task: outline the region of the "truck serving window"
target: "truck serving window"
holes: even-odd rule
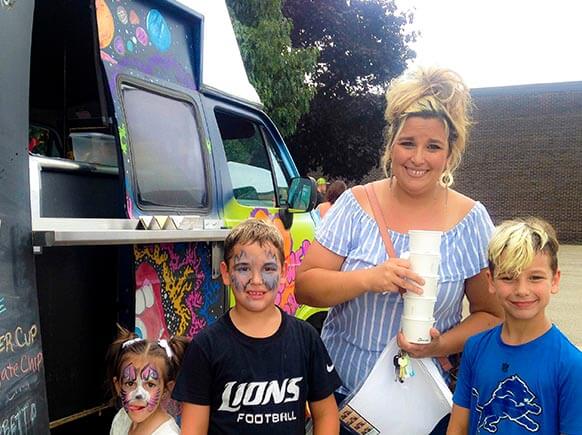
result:
[[[287,195],[288,181],[275,151],[271,147],[272,139],[267,130],[257,122],[229,113],[216,111],[216,116],[228,163],[228,167],[234,194],[237,201],[244,205],[274,207],[279,206],[286,202]]]
[[[208,198],[206,180],[206,169],[197,122],[196,112],[193,104],[187,101],[124,85],[122,90],[128,137],[135,181],[137,185],[137,198],[140,208],[165,207],[191,209],[208,207]]]

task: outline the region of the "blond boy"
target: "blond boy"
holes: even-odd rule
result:
[[[495,231],[489,245],[489,291],[497,297],[505,312],[505,320],[501,325],[470,338],[465,346],[458,382],[453,399],[454,405],[447,435],[496,433],[505,435],[524,434],[582,434],[582,415],[580,401],[582,397],[582,354],[550,320],[545,313],[551,295],[558,293],[560,278],[557,255],[559,246],[554,229],[544,220],[531,218],[504,222]]]
[[[222,280],[232,287],[236,302],[235,306],[215,323],[194,337],[186,356],[172,397],[183,402],[182,434],[289,434],[304,433],[306,403],[309,403],[314,426],[314,434],[337,434],[339,430],[339,418],[333,391],[341,384],[316,330],[306,323],[286,314],[275,305],[279,284],[286,276],[285,271],[283,239],[274,225],[255,219],[249,219],[235,228],[225,240],[224,260],[221,264]]]

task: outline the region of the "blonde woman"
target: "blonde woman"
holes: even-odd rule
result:
[[[386,94],[387,106],[385,117],[388,124],[385,153],[383,159],[386,178],[371,184],[389,230],[396,257],[409,249],[408,229],[443,230],[439,287],[434,316],[436,321],[431,344],[419,345],[408,343],[399,332],[402,307],[401,289],[419,292],[418,284],[423,284],[422,278],[410,270],[408,261],[388,256],[365,191],[361,188],[352,188],[341,196],[317,230],[316,238],[297,273],[296,292],[298,301],[314,306],[332,306],[322,329],[322,338],[343,382],[335,397],[340,400],[354,390],[367,376],[383,349],[394,336],[398,335],[399,345],[413,357],[446,357],[461,351],[467,338],[499,323],[502,311],[488,292],[485,272],[487,265],[487,244],[493,229],[492,221],[484,205],[452,189],[453,175],[464,152],[470,125],[470,99],[469,90],[458,75],[449,69],[418,69],[392,82]],[[470,315],[461,322],[462,301],[465,294],[469,301]],[[444,429],[438,429],[435,433],[444,433]]]

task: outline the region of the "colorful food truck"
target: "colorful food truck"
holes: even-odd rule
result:
[[[177,334],[193,336],[229,308],[229,294],[218,279],[223,240],[229,228],[251,216],[273,222],[284,236],[288,275],[278,292],[277,302],[286,312],[311,321],[321,321],[322,311],[297,304],[294,295],[295,271],[313,239],[315,187],[310,178],[301,178],[276,127],[262,111],[259,97],[247,78],[225,4],[217,0],[36,0],[0,0],[0,253],[0,434],[57,433],[106,433],[113,414],[105,390],[104,354],[120,323],[144,337],[161,338]]]

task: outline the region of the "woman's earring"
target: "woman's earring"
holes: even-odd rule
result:
[[[453,176],[450,170],[446,169],[442,174],[440,180],[443,187],[448,188],[453,184]]]
[[[389,170],[388,169],[389,183],[389,188],[392,189],[393,183],[393,174],[392,161],[390,161]]]

